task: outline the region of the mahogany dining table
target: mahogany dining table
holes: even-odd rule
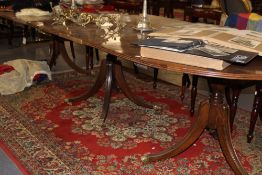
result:
[[[201,76],[207,78],[212,89],[209,99],[200,103],[197,119],[189,131],[180,142],[158,153],[144,155],[141,159],[145,162],[157,161],[175,156],[186,150],[200,137],[204,129],[208,129],[211,133],[216,135],[223,153],[229,165],[236,174],[247,174],[240,162],[232,143],[229,120],[228,105],[225,105],[223,99],[223,92],[226,84],[242,81],[251,81],[262,82],[262,57],[255,57],[250,63],[244,66],[233,64],[221,71],[170,62],[148,58],[141,57],[139,47],[132,44],[144,35],[133,29],[137,21],[137,16],[131,16],[131,22],[116,35],[112,38],[103,30],[92,24],[85,27],[72,23],[68,23],[67,26],[59,25],[53,25],[52,19],[43,19],[31,18],[35,20],[27,20],[26,24],[37,29],[54,36],[55,48],[59,50],[66,62],[73,68],[80,73],[90,73],[74,63],[67,54],[64,43],[64,39],[95,48],[108,54],[107,58],[101,62],[100,69],[96,81],[91,89],[87,92],[79,97],[67,100],[70,102],[85,99],[95,94],[105,81],[105,91],[102,117],[106,118],[109,108],[111,91],[115,84],[128,98],[136,104],[148,108],[154,108],[157,110],[156,106],[148,103],[135,96],[129,88],[122,71],[121,60],[126,60],[163,70],[165,70]],[[161,27],[180,22],[173,19],[155,16],[150,16],[152,25],[156,30]],[[0,12],[0,16],[18,22],[21,20],[16,18],[12,12]]]

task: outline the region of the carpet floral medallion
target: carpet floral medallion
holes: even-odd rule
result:
[[[152,89],[152,83],[138,79],[130,74],[126,73],[127,82],[134,93],[148,102],[162,107],[162,111],[156,111],[137,106],[130,101],[120,92],[114,92],[112,98],[108,117],[105,122],[100,118],[102,109],[103,89],[96,95],[86,100],[71,104],[65,103],[64,99],[81,94],[91,87],[95,80],[95,76],[81,76],[74,73],[69,73],[61,75],[56,75],[53,81],[36,85],[20,93],[8,96],[0,96],[0,138],[29,174],[71,175],[149,175],[153,174],[164,175],[200,175],[229,175],[234,174],[225,160],[217,141],[206,130],[201,136],[196,143],[183,153],[173,158],[157,162],[144,164],[141,160],[142,156],[149,153],[156,153],[177,143],[186,133],[196,118],[189,115],[188,105],[190,101],[188,93],[183,104],[179,99],[180,88],[176,86],[159,82],[157,89]],[[249,112],[239,109],[236,118],[232,135],[235,148],[242,164],[249,174],[262,174],[262,122],[258,120],[254,139],[251,144],[246,143],[246,137],[250,116]],[[198,94],[197,102],[207,98]]]

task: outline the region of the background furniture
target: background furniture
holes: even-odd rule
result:
[[[106,3],[106,4],[114,6],[116,10],[121,11],[127,12],[133,14],[138,14],[142,12],[143,2],[144,1],[138,0],[107,0]]]
[[[222,11],[220,9],[216,9],[207,7],[200,7],[186,6],[184,12],[184,20],[186,21],[188,16],[189,19],[187,19],[191,22],[197,22],[199,18],[203,18],[204,22],[207,23],[209,19],[210,20],[214,20],[215,22],[215,24],[219,25],[221,17]]]
[[[252,5],[250,1],[248,0],[221,0],[220,3],[222,11],[228,15],[234,13],[250,13],[252,10]]]
[[[252,8],[252,12],[262,15],[262,1],[260,0],[251,0]]]
[[[247,142],[249,143],[251,142],[253,138],[253,134],[258,115],[260,115],[260,119],[262,120],[261,113],[262,101],[261,84],[253,81],[247,81],[243,82],[239,82],[236,84],[228,84],[225,89],[225,93],[228,105],[229,105],[230,113],[230,123],[231,129],[232,129],[235,116],[236,113],[238,100],[241,90],[250,86],[256,85],[256,89],[255,94],[253,106],[251,114],[249,132],[248,130],[247,138]],[[227,0],[223,0],[221,1],[222,7],[222,11],[226,12],[229,16],[232,13],[236,13],[242,10],[242,12],[250,12],[252,8],[248,2],[249,1],[243,0],[238,0],[233,4]],[[198,77],[193,75],[192,78],[191,101],[191,105],[190,112],[192,116],[194,113],[194,108],[197,91],[197,85]],[[190,82],[188,75],[184,74],[183,75],[182,80],[181,101],[182,99],[183,101],[185,88],[190,85],[189,80]]]
[[[174,18],[174,9],[183,9],[187,6],[191,5],[191,0],[149,0],[149,5],[151,10],[149,11],[154,15],[160,16],[160,8],[164,8],[164,11],[163,16],[170,18]]]

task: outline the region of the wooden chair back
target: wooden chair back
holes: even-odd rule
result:
[[[220,0],[220,4],[222,11],[228,15],[234,13],[250,13],[252,10],[252,6],[250,0]]]
[[[114,6],[116,10],[120,11],[124,11],[132,14],[137,14],[142,12],[143,2],[142,0],[112,0],[107,3],[108,4],[109,4]]]

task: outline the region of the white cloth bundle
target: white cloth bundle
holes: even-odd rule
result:
[[[18,60],[14,60],[6,62],[4,64],[12,66],[15,70],[11,71],[12,72],[5,73],[0,75],[0,94],[4,95],[13,94],[17,92],[23,91],[25,87],[27,87],[32,86],[35,75],[40,74],[46,74],[49,80],[51,80],[51,72],[49,67],[45,61],[35,61],[23,59],[16,59]]]
[[[16,15],[17,17],[22,16],[44,16],[51,15],[51,13],[47,11],[42,10],[35,8],[27,8],[23,9],[20,10],[22,11],[16,12],[15,16]]]

